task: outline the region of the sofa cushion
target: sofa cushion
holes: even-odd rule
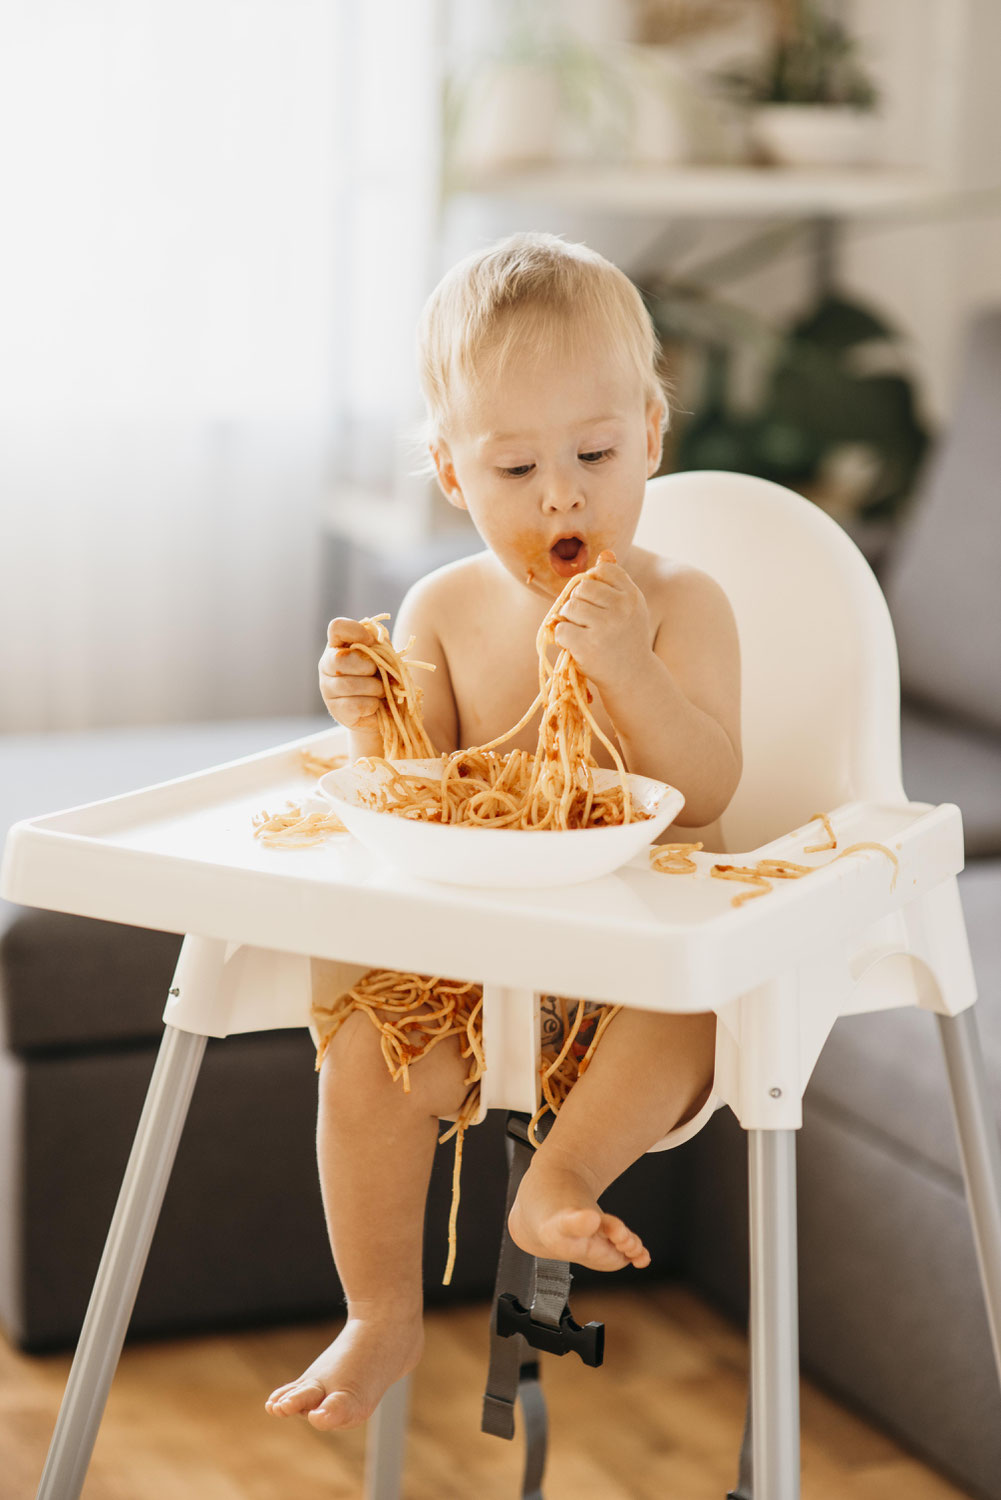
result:
[[[53,1049],[103,1047],[110,1043],[154,1041],[162,1032],[162,1016],[182,939],[177,935],[47,911],[26,910],[12,922],[0,940],[0,1041],[8,1050],[21,1054]]]
[[[912,1008],[842,1018],[836,1023],[809,1084],[807,1099],[821,1101],[827,1110],[878,1137],[908,1158],[916,1157],[959,1180],[960,1170],[947,1081],[936,1021],[932,1015]],[[974,863],[961,874],[959,882],[979,992],[976,1015],[990,1088],[1001,1127],[1001,889],[1001,859]]]
[[[1001,307],[980,313],[967,332],[957,406],[947,436],[934,459],[924,489],[884,575],[884,585],[897,636],[903,684],[910,693],[947,710],[1001,729],[1001,588],[1001,527],[998,523],[998,475],[1001,470],[1001,424],[998,420],[997,395],[1001,382]]]
[[[154,1038],[159,1036],[161,1016],[179,945],[178,936],[57,913],[29,910],[0,902],[0,1034],[14,1052]],[[329,726],[329,718],[281,719],[147,727],[52,735],[12,735],[0,737],[0,838],[14,821],[150,785],[275,746]]]
[[[915,705],[905,704],[901,721],[903,776],[905,789],[912,800],[939,803],[948,801],[958,804],[962,812],[966,852],[970,857],[1001,856],[1001,738],[992,732],[956,721]]]

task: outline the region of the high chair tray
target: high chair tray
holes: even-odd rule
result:
[[[301,750],[329,756],[344,748],[344,732],[335,728],[262,753],[140,791],[18,823],[8,836],[0,885],[5,898],[27,905],[282,951],[670,1010],[714,1008],[819,949],[880,919],[957,873],[963,865],[961,818],[956,806],[847,804],[831,812],[839,849],[863,840],[888,845],[900,863],[897,873],[886,855],[873,850],[833,861],[830,853],[804,854],[803,845],[824,841],[815,822],[750,853],[698,854],[695,875],[665,875],[650,870],[646,851],[616,873],[584,884],[543,890],[490,890],[436,885],[403,875],[370,854],[350,835],[331,836],[320,846],[301,849],[268,848],[254,837],[252,817],[312,794],[316,779],[301,767]],[[746,887],[710,876],[713,863],[750,864],[767,857],[830,867],[800,880],[777,881],[769,894],[734,908],[733,897]]]

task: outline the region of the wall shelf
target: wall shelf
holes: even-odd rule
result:
[[[837,168],[725,167],[652,167],[603,165],[527,169],[480,175],[475,182],[455,183],[451,197],[480,197],[546,204],[549,208],[622,213],[726,217],[803,216],[877,216],[930,205],[947,192],[944,182],[926,169],[873,167]]]

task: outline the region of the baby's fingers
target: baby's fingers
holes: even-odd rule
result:
[[[345,727],[351,729],[375,716],[378,712],[381,700],[370,698],[340,698],[326,700],[327,707],[332,717]]]
[[[362,676],[333,676],[321,673],[320,684],[325,701],[332,702],[342,700],[366,698],[380,701],[385,697],[381,679]]]
[[[329,621],[327,634],[328,646],[334,648],[362,643],[371,645],[375,643],[375,635],[371,628],[363,622],[348,618],[339,618]]]
[[[381,680],[377,678],[344,676],[335,678],[321,676],[321,690],[324,702],[331,715],[347,728],[352,728],[377,713],[384,698]]]
[[[371,658],[363,652],[340,646],[328,646],[321,657],[319,667],[321,674],[332,677],[344,675],[353,676],[372,676],[376,674],[376,667]]]

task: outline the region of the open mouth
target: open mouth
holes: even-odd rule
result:
[[[569,577],[586,569],[588,549],[586,543],[577,535],[559,538],[551,547],[549,553],[551,566],[558,576]]]

